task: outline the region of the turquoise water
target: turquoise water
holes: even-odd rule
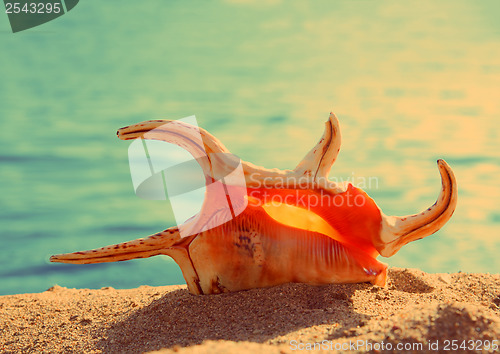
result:
[[[169,258],[161,257],[117,263],[80,266],[48,263],[51,254],[89,249],[142,237],[173,225],[173,216],[166,202],[137,199],[133,191],[127,159],[128,143],[116,139],[116,129],[139,121],[163,118],[175,119],[195,114],[199,123],[243,159],[265,167],[292,168],[320,137],[330,109],[340,118],[343,137],[342,150],[330,177],[355,180],[376,176],[378,184],[366,189],[386,214],[405,214],[420,211],[434,203],[441,186],[435,160],[443,157],[454,169],[459,185],[459,204],[451,221],[435,235],[409,245],[385,262],[399,267],[418,267],[429,272],[498,272],[500,244],[500,152],[500,26],[498,1],[467,2],[453,1],[408,3],[351,1],[335,2],[273,2],[264,6],[249,1],[197,2],[190,6],[183,2],[101,2],[87,0],[59,19],[28,31],[12,34],[5,16],[0,15],[0,177],[2,185],[0,203],[0,294],[40,292],[54,285],[82,288],[125,287],[184,283],[179,268]]]

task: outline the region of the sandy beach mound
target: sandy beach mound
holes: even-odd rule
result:
[[[500,275],[458,273],[454,274],[428,274],[416,269],[391,268],[389,272],[387,286],[382,288],[366,284],[350,284],[319,286],[300,284],[288,284],[278,287],[217,295],[197,296],[189,294],[185,286],[143,287],[127,290],[104,288],[99,290],[69,289],[56,286],[42,293],[0,296],[0,352],[83,352],[87,353],[142,352],[151,351],[197,353],[216,351],[222,353],[246,352],[291,353],[301,349],[352,350],[362,352],[372,348],[375,352],[394,352],[400,349],[427,352],[453,345],[466,346],[484,349],[494,340],[500,340]]]

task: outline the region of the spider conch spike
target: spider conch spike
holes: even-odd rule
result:
[[[314,179],[327,178],[332,166],[336,159],[340,150],[341,142],[341,137],[338,118],[331,112],[329,118],[325,123],[325,131],[318,143],[314,146],[297,166],[293,171],[298,175],[310,176]]]
[[[139,138],[162,141],[180,146],[186,150],[197,160],[206,176],[218,179],[230,170],[234,164],[230,155],[229,150],[215,137],[203,129],[186,123],[181,121],[169,120],[151,120],[121,128],[117,132],[118,137],[122,140],[131,140]]]
[[[418,214],[403,216],[390,216],[382,215],[382,226],[380,236],[382,243],[377,248],[382,256],[389,257],[395,254],[401,247],[410,242],[423,238],[432,234],[439,230],[451,217],[456,207],[457,201],[457,183],[453,171],[445,161],[441,159],[437,161],[441,176],[442,188],[436,203],[424,211]]]

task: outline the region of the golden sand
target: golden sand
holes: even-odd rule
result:
[[[319,286],[296,284],[217,295],[199,296],[191,295],[185,286],[143,287],[126,290],[104,288],[99,290],[71,289],[56,286],[42,293],[0,296],[0,352],[55,352],[108,353],[124,352],[139,353],[152,351],[196,353],[209,352],[231,353],[238,352],[291,353],[303,348],[328,350],[337,348],[352,349],[353,342],[360,346],[356,351],[364,352],[369,344],[382,353],[391,346],[394,352],[397,345],[413,345],[417,351],[430,352],[429,346],[438,343],[441,349],[450,341],[476,340],[474,345],[500,339],[500,275],[458,273],[454,274],[428,274],[416,269],[390,268],[388,276],[388,285],[383,288],[366,284],[350,284]]]

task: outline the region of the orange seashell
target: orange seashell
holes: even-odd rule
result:
[[[81,264],[120,261],[163,254],[171,256],[180,267],[189,289],[192,294],[209,294],[273,286],[289,282],[300,282],[313,284],[370,282],[381,286],[385,284],[387,266],[375,259],[380,255],[388,257],[394,254],[407,243],[430,235],[440,229],[452,215],[457,203],[457,184],[451,168],[442,160],[437,160],[442,182],[442,190],[435,204],[420,214],[404,216],[386,216],[365,192],[349,184],[345,186],[330,181],[327,177],[340,149],[340,132],[337,117],[331,113],[322,138],[294,170],[266,169],[241,161],[246,187],[237,186],[228,181],[222,182],[227,194],[244,192],[246,208],[238,215],[218,207],[222,202],[208,188],[201,212],[183,224],[145,238],[93,250],[52,256],[51,262],[76,263]],[[192,137],[196,129],[188,124],[175,121],[160,120],[144,122],[119,129],[118,136],[123,140],[142,138],[160,140],[176,144],[186,149],[197,159],[208,181],[218,181],[231,167],[228,150],[213,136],[201,129],[202,145]],[[191,230],[187,237],[181,237],[182,230]],[[222,218],[227,221],[219,225],[215,220]]]

